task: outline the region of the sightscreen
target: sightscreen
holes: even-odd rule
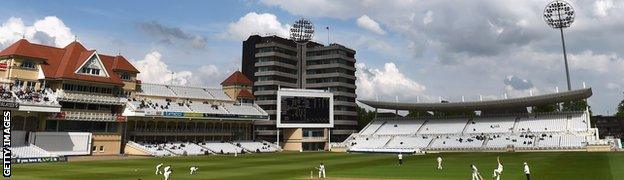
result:
[[[281,102],[281,111],[280,115],[282,124],[330,124],[330,97],[310,97],[288,96],[282,96],[280,100]]]

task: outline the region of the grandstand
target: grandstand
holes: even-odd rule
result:
[[[592,95],[591,89],[581,89],[573,91],[520,98],[490,101],[447,103],[399,103],[361,100],[361,102],[374,108],[379,108],[399,110],[448,111],[479,111],[480,115],[452,116],[410,117],[377,117],[358,133],[352,135],[342,144],[347,146],[348,150],[354,152],[409,152],[432,151],[536,151],[545,150],[568,151],[587,151],[586,146],[601,142],[598,138],[597,130],[590,127],[589,111],[537,113],[526,111],[522,113],[518,109],[531,107],[573,100],[584,100]]]
[[[248,144],[253,147],[246,148],[247,143],[233,145],[233,141],[253,141],[253,121],[268,121],[268,114],[252,101],[244,101],[237,96],[241,93],[233,93],[228,91],[247,91],[250,86],[224,87],[222,89],[142,83],[136,92],[132,93],[128,98],[124,115],[128,117],[128,121],[126,130],[128,143],[124,149],[133,149],[125,153],[140,155],[167,156],[214,154],[227,154],[247,152],[272,152],[276,150],[260,145]],[[228,82],[230,86],[236,86],[238,82]],[[239,73],[235,73],[231,76],[242,75]]]
[[[277,145],[264,141],[260,142],[248,141],[224,142],[170,142],[160,143],[138,142],[131,141],[127,144],[133,149],[147,154],[153,156],[178,156],[199,155],[222,154],[233,154],[237,153],[241,154],[246,153],[253,153],[276,152],[280,150]]]
[[[239,72],[226,79],[220,88],[195,87],[144,83],[137,79],[138,70],[121,55],[111,56],[99,53],[95,50],[89,50],[76,40],[64,47],[55,47],[32,43],[25,39],[21,39],[0,52],[0,108],[12,110],[12,130],[18,140],[12,147],[17,162],[40,162],[44,159],[81,155],[114,155],[126,153],[125,148],[129,147],[140,155],[152,155],[157,156],[218,154],[222,150],[229,154],[233,150],[244,150],[250,152],[273,152],[280,148],[270,146],[264,142],[253,142],[253,121],[267,121],[268,114],[254,103],[250,81]],[[203,146],[202,142],[211,143],[220,142],[213,146]],[[242,142],[234,146],[233,141]]]

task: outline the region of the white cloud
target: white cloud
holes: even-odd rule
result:
[[[199,86],[218,87],[223,80],[232,73],[232,70],[224,70],[214,65],[210,64],[206,65],[204,65],[193,71],[193,75],[190,79],[191,86]]]
[[[220,35],[224,38],[235,40],[245,40],[248,36],[256,34],[263,35],[269,34],[276,35],[283,37],[288,37],[289,33],[289,25],[280,23],[276,16],[269,13],[265,13],[259,14],[255,12],[250,12],[235,22],[230,23],[226,32]]]
[[[375,98],[380,95],[383,98],[393,98],[398,95],[399,97],[412,99],[427,89],[422,85],[407,77],[401,72],[399,70],[394,63],[386,63],[383,69],[368,68],[364,63],[357,63],[356,66],[357,70],[356,73],[357,81],[356,79],[357,93],[360,98],[369,99]]]
[[[622,88],[622,86],[616,83],[610,82],[609,81],[606,85],[607,88],[613,90],[621,90]]]
[[[423,17],[423,24],[426,25],[432,22],[433,22],[433,11],[430,10],[425,13],[425,17]]]
[[[169,69],[168,65],[161,60],[162,56],[159,52],[153,51],[145,55],[144,59],[137,61],[133,63],[137,68],[140,72],[137,78],[145,82],[149,83],[168,84],[172,82],[172,73],[173,71]],[[180,71],[173,74],[173,84],[182,85],[186,85],[194,74],[189,71]]]
[[[181,71],[173,71],[169,67],[162,59],[163,58],[161,53],[157,51],[153,51],[145,55],[144,59],[138,61],[134,61],[133,64],[140,72],[137,78],[147,83],[168,84],[172,83],[176,85],[182,85],[198,87],[219,87],[219,83],[225,79],[227,75],[231,74],[232,70],[224,70],[214,65],[210,64],[203,65],[196,69]],[[174,72],[173,75],[173,81],[172,78],[172,72]]]
[[[535,87],[531,81],[512,75],[508,75],[503,81],[505,85],[505,91],[507,95],[508,98],[514,98],[530,96],[531,94],[535,95],[539,95],[539,90]]]
[[[566,81],[559,33],[546,25],[543,21],[542,14],[547,1],[511,1],[503,3],[494,3],[490,0],[462,1],[443,0],[433,1],[415,1],[407,0],[373,1],[343,0],[339,1],[317,0],[290,1],[286,0],[260,0],[263,5],[280,8],[296,16],[313,17],[324,17],[341,20],[356,19],[364,14],[374,19],[389,35],[377,39],[401,48],[395,48],[392,58],[402,60],[395,62],[407,77],[428,77],[417,80],[422,84],[426,84],[428,93],[435,93],[435,100],[440,95],[456,101],[462,95],[474,98],[478,94],[495,94],[499,99],[504,91],[511,95],[528,95],[527,89],[512,93],[501,79],[511,74],[526,79],[530,79],[536,88],[546,93],[552,93],[557,85],[563,92],[566,88]],[[622,94],[616,85],[624,86],[624,70],[624,63],[621,30],[624,26],[624,2],[613,0],[596,0],[594,1],[567,1],[575,8],[575,21],[565,33],[572,89],[580,88],[582,83],[594,84],[594,96],[589,100],[595,112],[604,112],[608,109],[613,109],[621,99],[613,98],[613,94]],[[371,66],[372,60],[386,55],[364,46],[359,47],[357,42],[361,38],[352,38],[344,41],[346,46],[352,47],[358,51],[359,61]],[[432,13],[433,20],[429,22],[427,15]],[[360,91],[363,98],[371,95]]]
[[[169,44],[173,44],[177,42],[182,42],[183,44],[187,44],[191,47],[197,49],[204,49],[207,44],[207,40],[204,36],[187,32],[177,27],[170,27],[162,24],[156,21],[151,21],[149,22],[142,22],[137,24],[137,27],[143,32],[152,37],[158,39],[162,43]]]
[[[359,27],[367,30],[377,34],[382,35],[386,34],[386,33],[375,20],[371,19],[370,17],[366,15],[363,15],[357,19],[356,22]]]
[[[10,18],[0,26],[0,47],[5,47],[22,38],[22,35],[30,41],[32,42],[61,47],[65,46],[74,40],[74,35],[71,31],[71,29],[64,24],[63,21],[55,16],[48,16],[44,18],[37,20],[31,25],[26,25],[21,18],[15,17]]]
[[[614,6],[613,1],[611,0],[599,0],[594,2],[594,14],[599,17],[605,17],[608,15],[608,11],[612,9]]]
[[[353,8],[349,8],[345,5],[349,5],[358,6],[364,2],[360,1],[349,1],[351,2],[343,1],[321,0],[300,0],[296,1],[288,0],[261,0],[261,3],[271,6],[277,6],[290,12],[296,15],[304,15],[308,17],[321,17],[328,16],[340,18],[344,19],[352,17],[354,13]]]
[[[380,53],[391,53],[389,54],[396,52],[396,49],[390,44],[381,39],[373,38],[369,36],[361,35],[356,36],[358,37],[353,37],[353,39],[349,40],[352,42],[353,46],[360,47],[365,47],[366,49]]]
[[[574,69],[584,70],[594,72],[603,73],[616,72],[621,71],[624,67],[624,59],[620,58],[617,54],[613,53],[607,54],[595,54],[592,50],[588,50],[578,54],[569,54],[570,66],[573,70]]]

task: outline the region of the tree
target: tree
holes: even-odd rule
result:
[[[430,112],[421,110],[409,110],[409,112],[407,116],[410,117],[429,117],[433,116]]]
[[[372,111],[369,111],[364,108],[357,106],[359,107],[356,107],[357,116],[358,126],[358,130],[360,130],[362,129],[374,119],[376,115],[376,112]]]
[[[532,107],[532,112],[534,113],[539,112],[537,113],[548,112],[552,112],[559,111],[559,109],[560,109],[558,104],[546,104],[548,105],[544,105],[536,106]]]
[[[456,116],[471,117],[476,116],[476,115],[475,111],[469,110],[456,110],[452,111],[438,111],[434,112],[434,116]]]
[[[622,100],[619,104],[617,108],[617,113],[614,115],[617,117],[624,117],[624,100]]]
[[[587,106],[587,104],[585,100],[577,100],[575,101],[569,101],[563,102],[562,107],[562,111],[584,111]]]
[[[562,108],[563,111],[585,111],[586,108],[589,109],[590,116],[592,114],[591,110],[591,106],[588,105],[586,100],[577,100],[575,101],[568,101],[563,103]]]

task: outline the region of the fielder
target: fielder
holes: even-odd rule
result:
[[[443,169],[442,164],[443,159],[441,158],[443,157],[439,156],[437,158],[437,168],[438,170],[442,170]]]
[[[503,171],[503,167],[502,162],[501,162],[499,157],[497,155],[497,159],[498,165],[496,169],[494,169],[493,174],[493,178],[496,180],[500,180],[500,176],[501,176]]]
[[[172,172],[171,170],[171,166],[166,166],[163,170],[164,180],[168,180]]]
[[[400,152],[398,155],[398,162],[400,167],[403,163],[402,159],[403,157],[403,156]]]
[[[191,175],[198,170],[198,167],[192,166],[190,168],[190,173]]]
[[[317,168],[319,172],[318,173],[319,178],[326,178],[326,174],[325,167],[323,163],[320,163],[319,167]]]
[[[161,163],[159,164],[154,168],[156,169],[155,173],[156,175],[161,174],[163,173],[160,171],[160,167],[164,164],[162,163]]]
[[[530,180],[530,170],[528,165],[527,162],[524,162],[524,172],[526,176],[526,179],[529,180]]]
[[[482,176],[480,174],[478,171],[477,167],[473,164],[471,165],[472,171],[472,180],[483,180]]]

